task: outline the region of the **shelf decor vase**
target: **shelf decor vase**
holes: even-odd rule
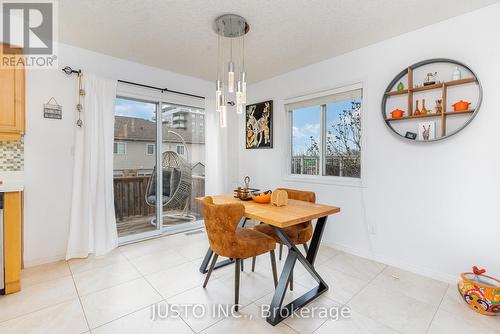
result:
[[[452,74],[452,80],[460,80],[461,78],[461,72],[458,67],[455,67],[455,68]]]
[[[428,111],[425,106],[425,99],[422,99],[422,109],[420,113],[422,115],[424,115],[428,114]]]
[[[421,114],[420,110],[419,109],[419,100],[416,100],[416,105],[415,109],[413,113],[414,116],[417,116]]]
[[[398,92],[402,92],[404,89],[404,84],[402,82],[399,82],[398,86],[397,84],[397,90]]]

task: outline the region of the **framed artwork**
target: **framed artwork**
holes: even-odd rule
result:
[[[425,141],[434,140],[435,138],[435,122],[430,121],[432,122],[422,122],[418,124],[418,140]]]
[[[246,128],[245,140],[247,149],[272,148],[273,146],[273,101],[271,100],[246,106]]]

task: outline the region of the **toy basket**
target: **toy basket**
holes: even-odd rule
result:
[[[477,312],[486,315],[496,315],[500,314],[500,281],[492,277],[483,274],[487,271],[483,269],[478,269],[477,267],[473,267],[473,272],[462,273],[461,276],[462,280],[458,284],[458,289],[464,300],[468,306]]]

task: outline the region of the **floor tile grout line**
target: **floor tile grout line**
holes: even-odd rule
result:
[[[34,313],[45,310],[49,308],[53,307],[66,303],[76,300],[78,298],[73,298],[75,299],[71,299],[59,302],[31,311],[30,312],[19,315],[12,318],[7,319],[0,321],[0,325],[6,322],[21,318]]]
[[[152,284],[147,278],[145,274],[144,276],[141,271],[135,266],[129,258],[125,256],[127,260],[135,269],[141,276],[161,298],[164,298],[162,300],[156,303],[157,304],[163,302],[167,303],[168,304],[167,298],[164,297]],[[193,333],[196,333],[192,327],[181,317],[179,317],[188,327]],[[164,270],[168,270],[172,268],[173,268],[177,267],[175,266],[172,267]],[[188,261],[181,264],[179,264],[179,266],[183,264],[190,262]],[[134,311],[138,313],[139,310]],[[116,321],[118,319],[116,319],[112,321]],[[196,288],[194,287],[190,289],[192,289]],[[154,304],[149,305],[150,306]],[[131,314],[135,312],[130,313]],[[170,298],[173,296],[169,297]]]
[[[352,301],[356,296],[364,290],[378,277],[383,274],[383,272],[391,266],[384,264],[384,268],[376,275],[365,285],[347,301],[344,305],[348,306],[348,303]],[[401,331],[394,328],[385,323],[380,321],[381,320],[374,319],[370,317],[359,312],[357,312],[364,316],[375,321],[380,324],[384,325],[384,326],[389,328],[394,331],[399,333],[403,333]]]
[[[70,275],[59,278],[63,278],[71,276],[73,284],[76,293],[86,321],[88,329],[91,330],[83,304],[81,298],[87,295],[81,295],[77,287],[76,282],[74,276],[78,274],[93,270],[101,269],[118,264],[118,262],[108,264],[101,267],[87,269],[74,273],[68,261],[64,261],[70,273]],[[89,294],[105,290],[106,289],[118,286],[140,278],[141,277],[145,279],[148,284],[156,291],[161,298],[164,298],[160,302],[166,300],[152,285],[147,279],[137,268],[127,256],[120,251],[120,256],[121,254],[131,266],[136,270],[140,277],[137,277],[115,285],[110,287],[97,290],[90,293]],[[22,315],[14,318],[5,320],[7,321],[27,315],[48,308],[70,301],[68,300],[45,307]],[[106,323],[106,324],[117,320],[123,317],[139,311],[147,307],[136,310],[118,318]],[[169,299],[177,295],[188,291],[197,288],[197,286],[193,287],[185,290],[175,295],[170,296]],[[186,258],[183,259],[187,260],[183,263],[179,264],[180,265],[192,262],[198,261],[199,259],[190,260]],[[341,253],[338,253],[324,260],[325,262],[336,256],[337,256]],[[214,280],[219,280],[227,276],[226,275],[219,277],[214,277],[213,281]],[[262,298],[262,297],[250,302],[247,306],[253,303],[258,300]],[[194,330],[186,323],[190,329],[194,332]],[[179,265],[175,265],[169,268],[170,269]],[[92,329],[94,329],[104,325],[104,324],[96,327]],[[298,284],[302,286],[302,284]],[[150,304],[150,306],[154,304]],[[221,319],[221,321],[225,319]]]
[[[119,317],[104,323],[97,326],[93,328],[90,328],[90,331],[92,331],[109,324],[126,317],[130,315],[141,311],[157,303],[159,303],[163,301],[164,300],[154,303],[150,304],[133,311],[120,316]]]
[[[76,282],[74,278],[73,272],[68,262],[66,260],[66,262],[71,274],[71,276],[75,290],[76,293],[78,297],[79,303],[83,313],[87,326],[88,330],[91,331],[90,325],[88,320],[86,312],[82,302],[80,294],[77,287]]]
[[[0,324],[17,319],[21,318],[28,315],[56,306],[73,301],[73,299],[68,299],[57,303],[45,306],[29,312],[13,317],[8,319],[2,320],[1,319]],[[28,286],[31,287],[35,285],[46,283],[51,281],[47,281],[41,282]],[[57,278],[55,279],[60,279],[67,278],[71,277],[71,275],[67,276],[65,276]],[[76,286],[75,289],[76,291]]]
[[[437,314],[438,313],[443,302],[445,297],[446,297],[449,287],[452,285],[448,284],[446,290],[445,290],[443,295],[438,306],[437,305],[436,311],[435,311],[431,320],[428,325],[425,333],[427,334],[428,333]]]
[[[345,306],[346,305],[354,299],[359,293],[365,289],[378,277],[379,277],[388,266],[389,265],[384,265],[383,269],[379,272],[371,279],[360,289],[350,298],[345,302]],[[347,276],[354,277],[350,275],[349,275]]]

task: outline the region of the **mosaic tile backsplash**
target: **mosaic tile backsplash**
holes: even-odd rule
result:
[[[24,166],[24,143],[22,139],[18,141],[0,141],[0,171],[22,171]]]

